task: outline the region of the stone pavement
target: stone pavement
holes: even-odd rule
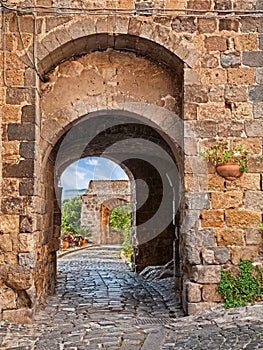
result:
[[[117,258],[118,253],[116,247],[94,247],[67,255],[59,259],[57,294],[50,299],[45,310],[37,315],[36,320],[33,325],[19,325],[2,322],[0,326],[0,349],[35,350],[66,350],[99,349],[120,350],[197,349],[201,350],[210,349],[263,349],[263,302],[255,305],[226,311],[220,307],[192,316],[184,317],[178,305],[176,295],[172,289],[172,279],[150,282],[128,270],[124,262]]]

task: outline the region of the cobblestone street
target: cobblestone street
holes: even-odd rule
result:
[[[35,323],[31,325],[19,325],[2,322],[0,329],[0,349],[38,350],[91,349],[133,350],[182,349],[263,349],[263,326],[261,321],[263,317],[263,304],[259,303],[255,305],[226,311],[221,307],[192,316],[184,317],[176,301],[176,296],[173,291],[171,279],[151,282],[146,280],[130,271],[122,260],[118,259],[118,251],[116,247],[94,247],[66,255],[59,259],[57,291],[56,295],[51,298],[45,310],[37,315]]]

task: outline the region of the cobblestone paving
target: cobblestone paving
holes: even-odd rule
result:
[[[59,259],[58,270],[58,283],[56,295],[51,298],[45,310],[38,315],[33,325],[19,325],[2,322],[0,326],[0,349],[38,350],[69,349],[73,350],[92,349],[126,350],[189,349],[263,349],[263,304],[226,311],[222,308],[204,312],[194,316],[184,317],[176,301],[176,296],[173,291],[171,279],[152,282],[146,281],[141,277],[129,271],[126,266],[117,256],[117,250],[112,247],[94,247],[67,255]],[[177,318],[171,318],[172,313]]]

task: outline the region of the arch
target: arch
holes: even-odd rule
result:
[[[169,28],[158,23],[153,22],[151,18],[145,18],[117,16],[107,15],[108,16],[92,17],[84,17],[77,20],[72,20],[65,24],[56,27],[37,43],[37,51],[36,56],[38,63],[38,68],[40,76],[45,80],[46,74],[60,63],[78,55],[84,55],[96,51],[102,51],[111,48],[118,50],[132,51],[170,67],[176,67],[186,63],[189,67],[193,67],[198,58],[199,54],[192,44],[182,36],[175,33]],[[34,50],[33,45],[28,51],[32,53]],[[24,60],[28,60],[25,55]]]
[[[117,198],[112,198],[108,200],[107,200],[101,204],[100,214],[101,234],[101,244],[123,243],[122,242],[122,236],[120,235],[114,239],[112,239],[109,225],[110,221],[110,217],[112,212],[116,207],[123,206],[129,204],[129,201],[125,199],[116,197]]]

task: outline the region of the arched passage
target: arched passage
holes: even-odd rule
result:
[[[148,265],[162,265],[177,256],[177,274],[181,274],[179,251],[179,240],[175,233],[180,221],[181,195],[183,167],[183,131],[181,118],[182,112],[182,64],[176,59],[171,69],[142,56],[133,53],[110,49],[103,52],[93,52],[63,63],[56,67],[49,75],[49,80],[41,85],[43,93],[40,101],[41,113],[41,137],[40,152],[43,156],[42,168],[48,170],[40,175],[46,192],[45,201],[54,203],[54,207],[48,206],[43,214],[45,218],[43,230],[47,231],[49,251],[55,252],[60,229],[60,212],[59,208],[60,192],[57,187],[59,176],[68,165],[80,158],[94,156],[102,156],[110,159],[129,170],[134,180],[131,191],[136,199],[136,205],[131,209],[135,224],[132,232],[136,270],[140,271]],[[51,252],[48,256],[50,275],[49,284],[52,289],[56,268],[55,254]],[[57,196],[52,200],[54,183]]]
[[[35,262],[38,272],[31,281],[34,286],[34,310],[37,305],[45,303],[46,295],[54,290],[56,275],[56,252],[59,246],[60,226],[60,190],[58,186],[58,180],[64,169],[75,160],[89,156],[101,156],[111,159],[129,170],[134,179],[133,189],[137,203],[133,211],[136,223],[136,229],[133,233],[136,266],[138,271],[148,265],[163,264],[170,260],[174,253],[175,227],[179,226],[180,216],[175,214],[181,203],[181,186],[183,170],[183,160],[182,97],[183,63],[171,54],[169,50],[152,41],[134,38],[135,48],[129,52],[125,51],[125,40],[118,51],[116,45],[102,48],[103,52],[97,46],[91,51],[82,52],[75,39],[70,40],[63,48],[64,56],[54,61],[59,45],[44,56],[39,65],[45,64],[44,73],[49,75],[40,87],[41,93],[38,118],[36,124],[38,141],[36,146],[38,155],[34,161],[34,179],[27,181],[28,186],[32,185],[36,199],[29,212],[33,230],[37,232],[35,240]],[[74,47],[76,58],[66,50]],[[179,239],[176,244],[176,253],[179,257]],[[145,49],[138,49],[142,42]],[[160,64],[162,52],[164,59]],[[80,42],[88,41],[87,37]],[[97,35],[96,40],[102,40]]]
[[[122,243],[122,241],[121,232],[115,233],[113,234],[110,230],[110,217],[112,212],[115,208],[129,204],[127,200],[119,198],[112,198],[112,199],[105,201],[101,206],[100,216],[101,230],[101,243],[104,244],[111,244]]]

